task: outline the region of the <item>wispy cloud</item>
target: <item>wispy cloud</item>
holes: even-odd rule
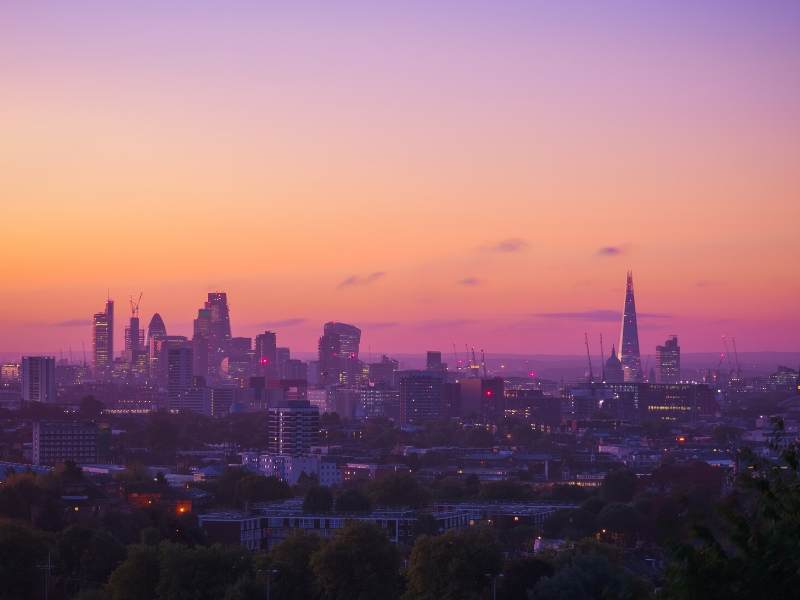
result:
[[[594,310],[569,312],[556,312],[536,313],[532,315],[533,317],[547,319],[579,320],[607,322],[612,321],[617,321],[621,319],[621,311],[601,309]],[[671,315],[659,313],[638,312],[636,317],[647,319],[671,319]]]
[[[91,326],[91,320],[86,318],[76,318],[74,319],[69,319],[53,323],[52,322],[52,326],[59,327],[76,327]]]
[[[395,321],[387,321],[383,322],[371,322],[361,323],[361,327],[363,328],[376,330],[377,329],[384,329],[396,327],[400,325],[400,323]]]
[[[612,310],[590,310],[588,311],[564,312],[554,312],[536,313],[532,315],[537,318],[552,319],[577,320],[600,321],[615,321],[620,319],[621,312]]]
[[[624,252],[623,248],[619,246],[603,246],[598,249],[595,253],[596,256],[605,257],[612,257],[620,255]]]
[[[421,321],[417,324],[420,328],[431,329],[460,327],[473,324],[477,322],[475,319],[458,318],[454,319],[433,319]]]
[[[364,276],[356,275],[352,275],[340,282],[337,286],[338,289],[341,289],[354,286],[369,285],[379,280],[384,277],[386,273],[381,271],[377,271]]]
[[[268,328],[274,328],[291,327],[301,325],[309,321],[308,319],[299,317],[290,318],[279,320],[267,321],[262,323],[261,325]]]
[[[458,285],[467,286],[477,286],[481,284],[481,280],[475,277],[466,277],[456,282]]]
[[[519,252],[527,248],[528,242],[521,238],[507,238],[509,239],[502,240],[496,243],[484,246],[483,249],[490,252],[503,253],[512,253]]]

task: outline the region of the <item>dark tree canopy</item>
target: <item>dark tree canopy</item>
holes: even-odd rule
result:
[[[311,564],[325,598],[329,600],[391,600],[399,595],[399,559],[397,550],[383,531],[371,524],[360,522],[351,522],[312,556]]]

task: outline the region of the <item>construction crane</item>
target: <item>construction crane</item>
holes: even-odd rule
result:
[[[481,363],[483,371],[483,374],[484,378],[487,378],[487,371],[485,358],[485,354],[483,349],[480,350],[481,354]]]
[[[601,352],[600,360],[601,372],[601,381],[605,382],[605,358],[603,340],[603,336],[601,332],[599,335],[600,350]]]
[[[594,377],[593,376],[593,370],[590,352],[590,348],[589,343],[588,334],[586,331],[584,335],[585,337],[585,342],[587,357],[589,372],[589,383],[593,382]]]
[[[725,356],[727,360],[728,367],[731,374],[734,372],[734,367],[730,356],[730,352],[728,344],[726,335],[722,335],[722,340],[725,352]]]
[[[740,365],[736,343],[735,337],[732,337],[731,340],[734,352],[735,363],[736,367],[736,378],[741,380],[742,376],[742,371]]]
[[[131,314],[132,317],[138,317],[139,313],[139,307],[143,292],[141,292],[135,302],[133,296],[130,296],[130,300]]]

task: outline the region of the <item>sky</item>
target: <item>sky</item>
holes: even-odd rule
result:
[[[142,321],[158,310],[171,334],[186,334],[208,291],[228,291],[234,335],[251,336],[267,328],[278,332],[279,344],[312,351],[325,320],[349,321],[363,328],[363,346],[374,351],[419,352],[469,344],[493,352],[580,354],[585,333],[617,339],[627,269],[634,272],[643,354],[670,334],[679,334],[684,351],[720,351],[722,335],[735,336],[741,351],[796,351],[800,342],[800,234],[800,3],[792,1],[377,2],[138,2],[4,0],[0,19],[0,351],[50,352],[91,346],[89,321],[110,293],[117,303],[119,340],[129,296],[142,292]]]

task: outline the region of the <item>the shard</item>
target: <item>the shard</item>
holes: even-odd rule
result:
[[[619,345],[619,359],[622,365],[625,381],[638,382],[643,380],[639,346],[638,331],[632,274],[629,270],[627,277],[627,282],[620,340]]]

